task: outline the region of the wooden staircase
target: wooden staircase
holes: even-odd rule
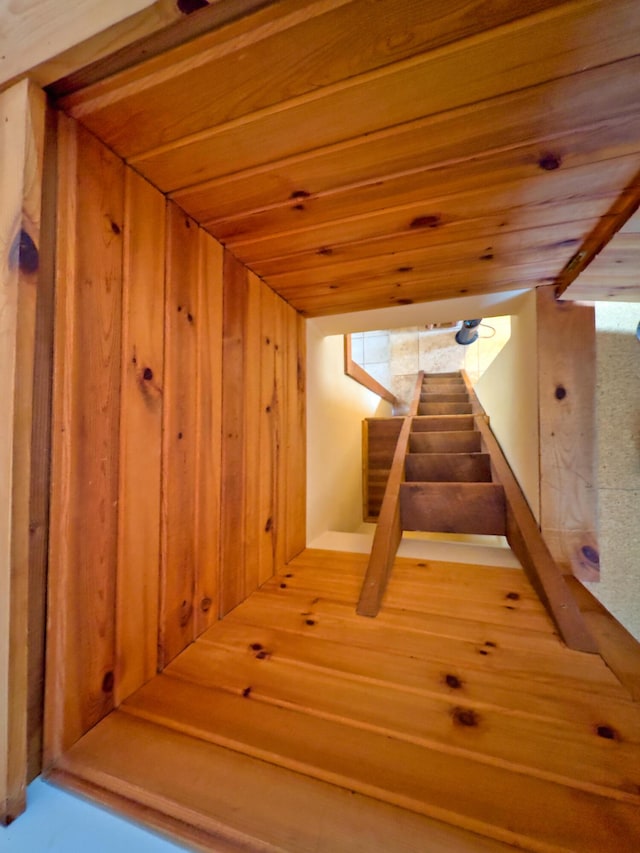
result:
[[[454,373],[418,375],[409,415],[402,419],[388,473],[369,562],[357,607],[357,614],[374,617],[379,611],[403,531],[418,531],[444,533],[505,535],[566,644],[573,649],[595,653],[598,648],[570,588],[542,538],[538,525],[490,427],[486,416],[464,371]]]
[[[461,372],[453,374],[433,374],[424,376],[421,383],[417,417],[412,417],[408,451],[405,458],[405,481],[400,486],[400,512],[402,529],[410,531],[506,535],[506,512],[503,486],[493,481],[490,454],[481,450],[481,436],[472,413],[473,402]]]

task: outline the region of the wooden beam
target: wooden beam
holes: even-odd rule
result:
[[[42,0],[36,4],[21,1],[2,4],[2,23],[3,45],[0,63],[0,85],[15,79],[37,66],[50,69],[48,73],[44,70],[44,80],[52,74],[56,74],[52,60],[58,55],[95,36],[105,30],[126,20],[126,26],[118,28],[110,37],[116,41],[105,40],[102,47],[112,51],[126,41],[144,34],[146,22],[154,18],[163,6],[165,17],[170,3],[150,0],[115,0],[107,4],[99,0],[82,0],[78,3],[70,4],[62,0]],[[151,13],[138,14],[151,6]],[[74,65],[72,61],[67,74]]]
[[[608,212],[602,218],[586,238],[579,250],[573,257],[558,277],[556,284],[556,296],[560,297],[567,289],[591,263],[640,207],[640,170],[612,205]]]
[[[598,647],[559,568],[553,559],[540,533],[534,517],[518,484],[484,416],[477,416],[476,425],[482,436],[483,442],[492,459],[493,468],[504,489],[507,515],[507,538],[514,552],[522,564],[528,577],[556,625],[564,642],[572,649],[594,653],[598,653]]]
[[[555,560],[565,573],[572,573],[584,580],[600,580],[597,538],[597,501],[595,459],[595,314],[593,306],[556,300],[553,285],[536,289],[539,422],[540,436],[540,524],[542,535]]]
[[[634,701],[640,702],[640,644],[615,618],[593,594],[577,578],[567,576],[566,581],[578,604],[590,629],[599,643],[600,653],[607,665],[629,691]]]
[[[28,678],[30,535],[30,507],[36,302],[38,292],[41,201],[46,105],[43,94],[25,81],[0,94],[0,182],[4,199],[0,208],[0,398],[4,409],[0,425],[0,823],[7,825],[23,811],[26,803]]]
[[[415,389],[408,416],[404,420],[397,442],[392,464],[375,533],[371,552],[356,611],[360,615],[373,617],[378,613],[402,535],[399,495],[404,476],[405,457],[408,450],[412,418],[417,414],[424,372],[420,371],[417,377]]]

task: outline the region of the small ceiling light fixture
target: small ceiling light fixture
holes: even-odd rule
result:
[[[478,319],[464,320],[461,329],[455,334],[455,339],[458,344],[465,346],[470,345],[478,339],[479,335],[477,327],[481,324],[482,318]]]

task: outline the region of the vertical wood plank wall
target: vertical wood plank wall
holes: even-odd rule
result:
[[[305,345],[301,317],[227,252],[224,261],[222,479],[220,616],[227,613],[305,546]]]
[[[305,453],[303,319],[194,222],[72,120],[62,116],[59,138],[59,187],[49,615],[44,763],[50,764],[96,722],[162,668],[215,620],[226,613],[304,547]]]
[[[52,442],[52,494],[50,532],[48,668],[45,732],[52,732],[47,748],[56,753],[70,745],[114,706],[115,620],[119,477],[119,444],[124,192],[124,163],[71,120],[61,117],[59,127],[59,186]]]
[[[124,222],[120,441],[119,456],[118,551],[116,589],[116,641],[115,698],[116,704],[156,673],[157,666],[160,539],[160,509],[164,343],[164,274],[165,200],[155,189],[132,171],[126,169]]]
[[[41,192],[46,108],[43,94],[24,81],[0,94],[0,182],[3,198],[0,214],[0,400],[4,409],[0,418],[0,823],[8,824],[24,809],[27,777],[28,747],[28,628],[30,559],[30,498],[33,385],[37,296],[39,275]]]

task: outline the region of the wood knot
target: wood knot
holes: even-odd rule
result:
[[[263,648],[262,644],[256,642],[251,644],[250,644],[249,648],[253,651],[261,651]]]
[[[22,273],[29,275],[34,274],[39,269],[39,252],[32,238],[26,230],[21,229],[14,239],[9,250],[9,255],[8,262],[11,269],[19,268]]]
[[[265,660],[269,658],[271,654],[267,651],[263,649],[262,649],[254,656],[259,660]]]
[[[614,728],[610,726],[605,724],[601,724],[596,727],[596,734],[600,737],[605,739],[614,740],[621,740],[617,732]]]
[[[193,606],[192,603],[185,600],[183,600],[180,608],[179,619],[179,623],[182,628],[186,627],[190,622],[193,610]]]
[[[145,381],[151,381],[153,378],[153,372],[151,368],[147,367],[146,367],[143,372],[142,376]]]
[[[410,228],[414,229],[429,228],[435,228],[441,226],[441,218],[437,215],[427,215],[425,216],[420,216],[413,219],[410,224]]]
[[[242,691],[242,695],[244,698],[248,698],[251,694],[252,688],[253,687],[249,686]]]
[[[509,600],[513,600],[516,601],[520,599],[520,595],[518,593],[514,592],[508,592],[505,597]]]
[[[480,717],[475,710],[468,708],[457,707],[451,710],[452,717],[455,724],[465,727],[477,727],[480,721]]]
[[[562,163],[562,159],[558,156],[551,153],[547,153],[538,160],[538,164],[540,168],[546,171],[550,171],[558,169]]]
[[[453,689],[458,689],[462,687],[463,683],[456,675],[450,674],[445,675],[445,682],[447,686]]]
[[[599,553],[596,549],[591,546],[586,545],[581,548],[581,553],[584,558],[590,563],[594,565],[599,567],[600,562],[599,557]]]
[[[176,4],[178,9],[182,14],[189,15],[198,10],[207,7],[209,4],[208,0],[177,0]]]
[[[567,392],[565,388],[561,385],[558,385],[555,390],[555,396],[557,400],[562,400],[567,396]]]
[[[306,618],[305,623],[307,626],[313,626],[316,624],[315,620],[311,619],[307,619]]]
[[[208,612],[210,609],[212,605],[212,599],[208,597],[206,597],[201,600],[201,604],[200,604],[202,612]]]
[[[108,671],[104,676],[102,682],[102,693],[109,693],[113,692],[115,680],[113,671]]]

